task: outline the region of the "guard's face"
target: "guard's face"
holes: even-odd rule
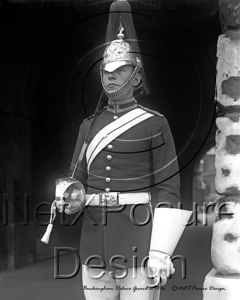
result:
[[[131,75],[134,69],[134,67],[130,65],[126,65],[122,66],[112,72],[108,72],[104,70],[103,71],[103,83],[106,89],[111,92],[112,91],[116,90],[123,86],[123,85],[128,79]]]

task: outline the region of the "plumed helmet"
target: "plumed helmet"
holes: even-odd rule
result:
[[[137,57],[132,48],[131,45],[124,40],[124,36],[123,32],[125,28],[121,27],[120,32],[117,36],[117,39],[112,41],[107,47],[103,55],[103,61],[101,67],[101,69],[109,72],[112,72],[118,68],[124,65],[131,65],[135,67],[136,67],[138,63],[136,59]]]
[[[137,73],[140,72],[142,77],[142,81],[136,88],[134,92],[134,96],[137,97],[149,93],[149,89],[142,61],[140,50],[138,45],[137,38],[135,30],[131,12],[131,8],[127,0],[115,0],[110,7],[110,11],[108,24],[106,36],[106,41],[108,45],[105,50],[103,56],[103,60],[100,69],[101,80],[102,78],[102,71],[113,72],[118,68],[124,65],[131,65],[135,67],[133,73],[125,84],[119,90],[112,92],[108,92],[103,85],[103,88],[108,97],[113,97],[125,90],[129,84],[133,81]]]

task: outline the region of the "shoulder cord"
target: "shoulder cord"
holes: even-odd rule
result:
[[[71,174],[70,178],[74,178],[74,176],[76,172],[77,168],[80,168],[85,152],[87,147],[89,143],[88,139],[89,139],[90,134],[96,118],[99,114],[102,105],[103,99],[103,90],[102,92],[99,99],[96,109],[94,113],[93,118],[91,122],[91,124],[89,128],[85,139],[82,147],[77,161],[74,167],[73,173]]]

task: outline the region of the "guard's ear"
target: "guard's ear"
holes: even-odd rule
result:
[[[142,77],[140,73],[137,73],[133,82],[133,86],[135,86],[135,87],[139,85],[142,79]]]

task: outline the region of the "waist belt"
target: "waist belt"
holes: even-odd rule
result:
[[[114,192],[110,192],[108,193],[103,193],[88,195],[86,195],[86,201],[87,205],[92,206],[114,206],[127,205],[145,203],[149,203],[151,199],[151,195],[150,192],[134,193],[124,193]]]

